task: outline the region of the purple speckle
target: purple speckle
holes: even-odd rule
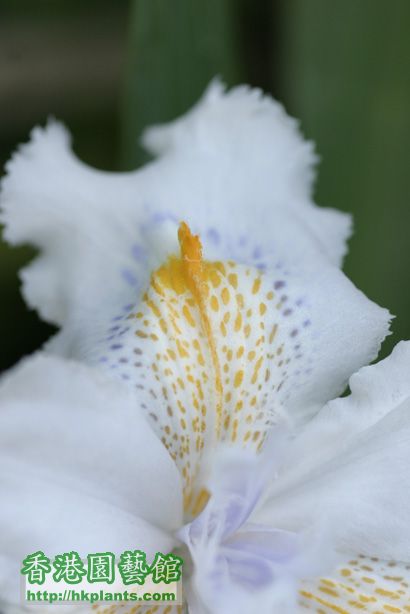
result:
[[[130,269],[126,268],[125,268],[121,270],[122,279],[123,278],[129,285],[133,286],[137,285],[137,279],[134,274]]]
[[[285,281],[281,280],[274,282],[274,289],[276,289],[277,290],[282,288],[285,287],[286,283]]]
[[[309,320],[305,320],[303,323],[303,327],[307,327],[311,325],[311,321]]]
[[[219,244],[220,240],[220,236],[218,232],[215,228],[209,228],[207,232],[207,236],[210,241],[216,245]]]
[[[100,358],[99,361],[101,363],[106,363],[108,360],[109,359],[105,356],[104,356]]]
[[[111,350],[117,350],[122,348],[123,346],[124,345],[118,343],[116,344],[112,344],[110,347]]]
[[[284,310],[283,315],[285,316],[289,316],[293,313],[292,309],[288,308]]]
[[[139,261],[144,259],[145,257],[145,250],[142,246],[135,244],[132,248],[132,255],[135,260]]]
[[[256,247],[255,247],[252,254],[252,258],[256,260],[260,259],[262,256],[262,252],[260,247],[258,246]]]
[[[179,223],[177,219],[172,213],[168,212],[157,212],[152,215],[151,221],[155,224],[160,224],[167,221],[171,221],[177,223]]]

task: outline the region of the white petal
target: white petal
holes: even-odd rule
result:
[[[76,549],[83,557],[92,552],[113,551],[119,555],[124,549],[141,548],[151,557],[158,549],[171,550],[174,543],[170,533],[181,524],[181,490],[178,473],[169,456],[136,409],[134,397],[121,384],[108,381],[94,369],[54,358],[39,356],[25,362],[3,380],[0,390],[0,488],[2,504],[0,510],[0,594],[13,603],[18,597],[19,568],[24,557],[40,548],[49,556]]]
[[[258,521],[267,522],[278,528],[298,529],[308,526],[321,526],[328,531],[338,550],[389,560],[409,561],[410,537],[408,522],[410,515],[410,343],[399,345],[390,358],[377,365],[364,369],[351,379],[352,395],[330,403],[289,447],[288,456],[281,470],[280,478],[272,485],[269,498],[257,515]]]
[[[199,230],[205,235],[204,229],[216,224],[218,230],[229,236],[229,227],[233,230],[233,238],[248,237],[263,251],[275,250],[283,255],[305,257],[321,254],[338,264],[345,253],[345,241],[350,231],[350,218],[338,211],[315,208],[310,199],[314,165],[316,161],[312,143],[302,140],[296,121],[288,116],[281,105],[258,90],[245,86],[237,87],[228,92],[220,82],[214,81],[196,106],[183,117],[167,125],[149,128],[144,135],[144,143],[151,152],[164,158],[151,168],[154,173],[160,168],[166,182],[162,189],[165,196],[167,185],[178,190],[180,196],[171,207],[157,190],[158,196],[168,210],[174,207],[180,216],[186,217],[194,211]],[[211,241],[217,236],[212,234]]]
[[[76,159],[70,150],[69,137],[62,125],[52,122],[44,129],[34,129],[30,143],[22,147],[7,166],[8,176],[3,180],[1,202],[6,239],[13,243],[32,243],[41,250],[40,257],[23,272],[23,292],[30,306],[38,309],[43,319],[65,327],[65,334],[59,336],[59,351],[71,356],[80,356],[85,334],[97,337],[110,318],[121,316],[124,307],[134,302],[154,265],[158,266],[157,250],[164,258],[167,251],[166,224],[186,218],[202,234],[205,247],[212,256],[267,267],[278,264],[329,261],[339,264],[349,229],[348,217],[334,211],[316,208],[310,201],[313,156],[311,145],[302,141],[294,121],[289,119],[278,104],[247,88],[236,88],[226,95],[219,86],[213,85],[197,108],[174,126],[148,133],[148,142],[168,140],[172,142],[159,160],[134,173],[106,173],[90,169]]]

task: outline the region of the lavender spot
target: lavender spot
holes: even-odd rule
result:
[[[158,212],[153,214],[151,218],[151,222],[154,224],[160,224],[167,221],[171,221],[177,223],[178,223],[178,221],[174,215],[172,213],[168,212]]]
[[[123,346],[122,344],[116,343],[118,344],[114,344],[110,346],[110,349],[113,350],[117,350],[122,348]]]
[[[220,236],[218,232],[215,228],[211,228],[207,231],[207,235],[208,239],[216,245],[219,244],[220,240]]]
[[[255,248],[254,249],[252,254],[252,258],[256,260],[260,259],[262,256],[262,252],[260,247],[259,246]]]
[[[144,259],[145,257],[145,250],[142,246],[135,244],[132,248],[131,253],[132,251],[132,256],[135,260],[139,261]]]
[[[134,286],[137,284],[137,279],[134,274],[130,269],[126,268],[121,270],[121,273],[122,277],[129,285]]]
[[[266,271],[267,267],[266,263],[262,263],[264,262],[260,263],[256,263],[256,268],[261,271],[264,272]]]
[[[279,280],[274,283],[274,289],[276,289],[277,290],[282,288],[285,287],[286,283],[285,281]],[[279,269],[279,264],[278,267]]]

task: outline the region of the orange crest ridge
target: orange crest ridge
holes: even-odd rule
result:
[[[207,311],[206,301],[208,294],[208,289],[206,283],[206,271],[205,273],[202,252],[202,244],[198,235],[193,235],[189,227],[185,222],[181,222],[178,231],[178,238],[181,250],[181,256],[186,283],[192,294],[198,306],[201,316],[203,328],[207,337],[212,357],[215,373],[215,385],[219,400],[217,407],[217,432],[219,436],[222,407],[221,397],[222,393],[222,388],[220,366],[213,334]]]
[[[178,231],[178,238],[181,250],[181,258],[183,262],[183,268],[187,284],[197,302],[202,305],[204,298],[204,287],[203,289],[204,276],[202,254],[202,245],[198,235],[193,235],[189,227],[185,222],[181,222]]]

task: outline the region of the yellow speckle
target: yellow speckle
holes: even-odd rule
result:
[[[261,283],[261,279],[260,277],[255,279],[252,288],[252,292],[253,294],[257,294],[260,289]]]
[[[236,372],[234,379],[234,386],[235,388],[239,388],[243,382],[244,372],[243,370],[240,370]]]
[[[225,286],[222,290],[221,295],[224,305],[226,305],[228,304],[230,299],[230,295],[229,291]]]
[[[213,311],[217,312],[219,309],[219,303],[217,297],[214,295],[213,295],[210,300],[210,305],[213,310]]]
[[[238,283],[238,278],[236,274],[231,273],[231,274],[228,275],[228,280],[231,285],[234,289],[237,289]]]

